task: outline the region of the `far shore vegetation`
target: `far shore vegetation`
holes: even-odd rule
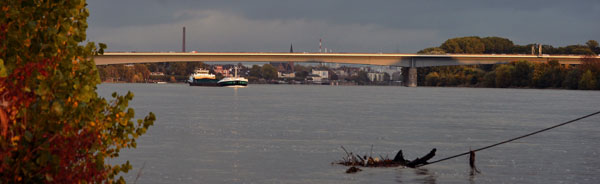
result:
[[[590,56],[597,56],[600,51],[598,41],[590,40],[583,45],[570,45],[562,47],[556,47],[549,45],[539,45],[535,44],[517,45],[507,38],[470,36],[449,39],[437,47],[426,48],[418,52],[418,54],[529,54],[539,55],[539,47],[543,48],[541,54],[558,55],[582,55],[582,65],[563,65],[554,60],[543,63],[524,61],[515,61],[507,64],[424,67],[417,68],[418,86],[445,86],[468,87],[513,88],[544,88],[565,89],[600,90],[600,60]],[[316,66],[296,65],[284,67],[288,70],[270,64],[258,65],[248,67],[238,64],[240,75],[248,78],[251,83],[306,83],[312,70],[324,70],[329,72],[328,80],[337,82],[341,84],[364,85],[398,85],[403,79],[407,78],[407,68],[403,68],[401,76],[394,73],[382,73],[383,79],[375,81],[368,77],[372,71],[368,68],[354,68],[350,67],[338,68],[332,68],[324,66]],[[107,65],[98,67],[101,80],[105,82],[136,82],[140,83],[155,82],[185,82],[196,67],[208,69],[219,78],[225,77],[222,74],[213,70],[214,66],[199,62],[176,62],[174,63],[158,63],[123,65]],[[280,78],[282,73],[293,73],[293,78]],[[348,75],[347,77],[340,75],[340,71]]]
[[[525,61],[516,61],[508,64],[490,65],[454,66],[428,67],[418,68],[418,86],[444,86],[467,87],[511,88],[536,88],[571,89],[594,90],[599,89],[600,62],[596,61],[589,61],[577,66],[562,65],[555,61],[550,61],[545,63],[541,63]]]
[[[439,46],[420,50],[418,54],[443,54],[450,53],[479,54],[538,54],[561,55],[584,55],[581,65],[562,65],[555,61],[550,61],[543,63],[524,61],[515,61],[508,64],[459,66],[445,66],[417,68],[418,86],[453,86],[511,88],[553,88],[595,90],[600,89],[600,60],[589,56],[597,56],[600,51],[599,43],[594,40],[587,41],[585,45],[571,45],[563,47],[554,47],[550,45],[541,45],[543,53],[539,53],[539,45],[534,44],[522,45],[516,45],[509,39],[498,37],[488,37],[482,38],[474,36],[449,39]]]

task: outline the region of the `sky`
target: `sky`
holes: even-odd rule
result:
[[[560,46],[583,44],[589,40],[600,40],[600,0],[395,0],[220,0],[87,0],[89,12],[87,36],[88,41],[107,43],[108,51],[167,52],[171,51],[180,52],[182,45],[182,27],[186,27],[186,50],[201,52],[288,52],[292,43],[295,52],[319,52],[319,39],[322,39],[323,47],[334,52],[393,53],[414,53],[424,48],[438,46],[450,38],[468,36],[496,36],[508,38],[516,44],[540,43]]]

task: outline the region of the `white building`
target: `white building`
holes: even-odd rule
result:
[[[349,76],[347,72],[343,70],[336,70],[334,71],[339,78],[345,78]]]
[[[284,78],[291,79],[295,78],[295,73],[286,73],[278,72],[278,78]]]
[[[370,81],[375,82],[379,82],[384,81],[385,73],[375,73],[369,72],[367,75]]]
[[[329,75],[328,76],[328,71],[326,70],[312,70],[312,73],[311,74],[320,76],[320,78],[325,79],[327,79]]]

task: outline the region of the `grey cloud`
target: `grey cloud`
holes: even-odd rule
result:
[[[437,36],[437,32],[433,30],[392,29],[373,24],[331,24],[323,21],[303,20],[255,20],[247,19],[238,15],[214,11],[199,11],[195,12],[182,12],[200,18],[183,21],[152,25],[134,26],[127,26],[116,28],[99,28],[90,30],[90,34],[96,35],[95,40],[109,44],[109,50],[134,51],[180,51],[181,27],[186,26],[188,50],[195,50],[204,52],[219,51],[239,51],[286,52],[290,43],[294,43],[296,51],[316,52],[318,48],[318,41],[320,37],[324,37],[324,47],[340,52],[354,52],[377,51],[391,52],[393,48],[400,44],[425,46],[422,41],[433,41]],[[355,36],[357,35],[369,35],[367,36]]]
[[[580,44],[590,39],[597,39],[600,35],[600,24],[595,23],[600,15],[600,1],[594,0],[565,1],[559,0],[536,1],[532,0],[516,0],[494,1],[468,0],[452,1],[442,0],[398,1],[330,0],[321,1],[313,0],[270,0],[234,1],[212,0],[208,1],[178,0],[171,1],[159,0],[88,0],[91,15],[90,20],[90,39],[98,38],[99,30],[108,31],[136,27],[149,27],[168,24],[181,25],[204,19],[202,15],[194,12],[216,12],[241,18],[247,21],[260,22],[293,22],[302,21],[311,22],[305,26],[317,26],[317,22],[333,26],[353,26],[360,27],[371,26],[381,34],[386,33],[390,38],[379,44],[376,36],[369,32],[351,32],[352,40],[364,40],[363,44],[354,46],[349,42],[330,35],[348,35],[348,32],[333,33],[327,26],[303,28],[304,32],[297,35],[305,35],[297,40],[313,40],[324,35],[335,47],[347,50],[361,50],[365,52],[377,52],[381,50],[395,50],[397,44],[403,52],[415,52],[424,47],[436,46],[448,38],[459,36],[503,36],[522,44],[539,42],[556,45]],[[436,35],[407,45],[411,35],[400,35],[411,30],[425,30],[435,32]],[[259,50],[250,43],[241,43],[241,39],[231,40],[234,36],[223,37],[219,42],[235,44],[228,49],[250,50]],[[287,42],[291,38],[278,38],[265,36],[260,38],[274,42]],[[161,48],[153,45],[138,45],[135,49],[154,50]],[[270,31],[271,35],[286,34]],[[259,48],[266,50],[273,50],[277,48]],[[214,27],[222,24],[213,24],[208,26]],[[360,45],[370,45],[367,49]],[[400,31],[395,33],[390,33],[391,30]],[[173,45],[178,45],[172,39]],[[213,37],[219,36],[202,34]],[[248,45],[247,49],[241,45]]]

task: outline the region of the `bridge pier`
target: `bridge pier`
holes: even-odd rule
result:
[[[407,87],[417,87],[417,79],[418,81],[417,74],[417,68],[416,64],[415,57],[411,57],[410,59],[410,63],[408,68],[407,77],[405,81]]]
[[[417,87],[417,68],[415,67],[409,67],[408,74],[407,87]]]

